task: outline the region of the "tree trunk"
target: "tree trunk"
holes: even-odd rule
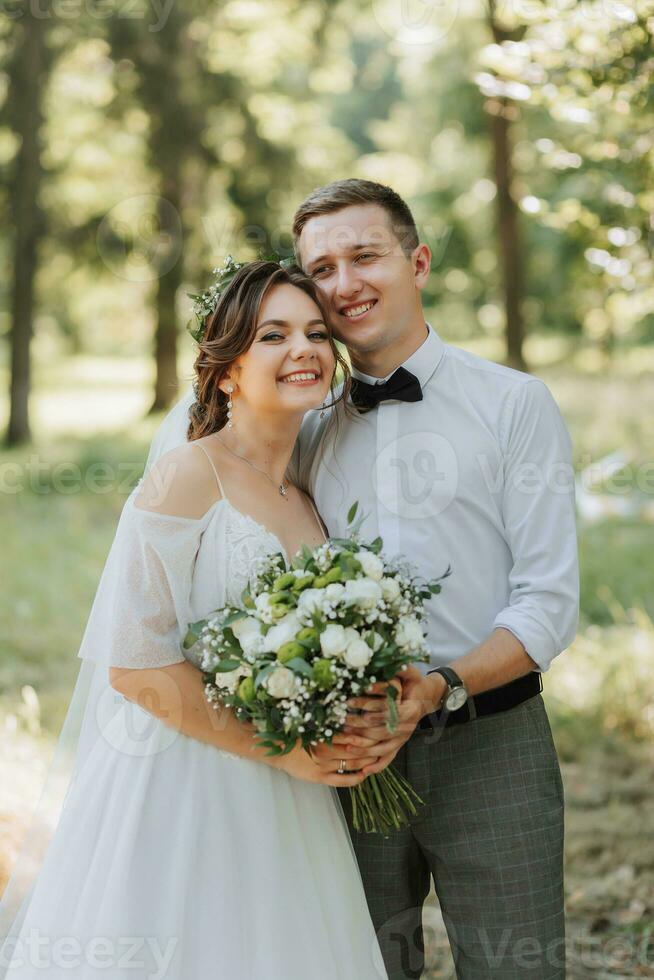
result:
[[[497,195],[497,211],[498,233],[502,272],[506,322],[506,360],[509,365],[520,370],[526,370],[523,347],[525,333],[522,306],[524,283],[522,243],[520,233],[519,210],[513,195],[513,178],[511,124],[512,115],[516,112],[514,105],[504,98],[496,98],[489,107],[491,121],[493,156],[493,166]],[[519,36],[504,30],[497,20],[495,0],[488,0],[488,19],[494,42],[500,44],[506,40],[518,40]]]
[[[157,279],[156,312],[157,322],[155,332],[154,349],[156,374],[154,399],[149,410],[149,414],[164,410],[172,404],[178,392],[177,359],[177,336],[176,297],[182,281],[181,240],[181,191],[180,182],[181,160],[169,158],[165,163],[166,171],[162,176],[162,195],[158,208],[159,230],[162,238],[167,238],[168,244],[161,256],[160,265],[161,273]]]
[[[497,191],[497,211],[499,242],[501,258],[506,321],[506,360],[510,366],[522,370],[526,368],[523,352],[524,324],[521,307],[523,295],[523,269],[518,208],[512,193],[512,175],[510,121],[505,115],[506,105],[502,99],[498,113],[492,116],[493,159],[495,180]]]
[[[9,113],[14,131],[20,140],[11,181],[11,204],[14,229],[13,260],[13,279],[11,288],[10,369],[11,373],[9,422],[5,438],[6,446],[13,446],[30,441],[29,400],[31,381],[30,345],[33,333],[34,289],[38,246],[45,229],[45,219],[38,202],[42,171],[40,156],[40,132],[42,124],[41,95],[47,68],[46,28],[47,18],[33,17],[17,28],[22,31],[9,70],[10,82]]]

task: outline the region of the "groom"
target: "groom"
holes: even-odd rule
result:
[[[460,980],[510,980],[527,976],[551,980],[565,977],[563,894],[563,793],[559,766],[541,694],[541,674],[574,637],[577,623],[578,575],[570,441],[556,405],[543,382],[447,345],[425,321],[420,298],[430,270],[430,249],[420,241],[409,207],[392,189],[366,180],[339,180],[315,191],[298,207],[293,226],[297,259],[323,292],[338,339],[348,347],[354,379],[349,413],[344,406],[306,417],[294,457],[299,484],[312,494],[331,535],[345,534],[347,512],[355,500],[367,518],[361,529],[367,539],[382,535],[386,555],[405,554],[428,579],[453,568],[440,596],[428,603],[427,631],[432,663],[405,674],[398,732],[389,736],[375,696],[359,699],[349,724],[352,752],[342,745],[320,746],[316,758],[327,769],[358,754],[357,745],[375,743],[369,754],[379,756],[376,772],[391,762],[406,775],[425,803],[411,827],[385,837],[354,832],[347,793],[340,793],[390,980],[421,977],[424,966],[422,907],[433,879]]]

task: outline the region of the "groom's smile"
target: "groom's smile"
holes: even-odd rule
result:
[[[342,307],[340,311],[341,314],[351,320],[356,320],[358,321],[364,318],[377,302],[378,301],[374,299],[367,301]]]

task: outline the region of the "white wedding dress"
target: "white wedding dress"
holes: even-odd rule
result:
[[[8,980],[91,978],[169,980],[379,980],[386,975],[344,818],[335,789],[296,780],[276,769],[226,753],[177,732],[106,685],[96,710],[98,734],[72,781],[41,868],[22,913],[20,929],[3,947]],[[277,537],[222,497],[199,519],[166,516],[139,508],[133,502],[138,486],[127,499],[83,640],[80,657],[95,658],[104,674],[109,664],[131,667],[166,666],[184,659],[180,643],[188,625],[226,603],[239,604],[254,559],[261,554],[283,550]]]

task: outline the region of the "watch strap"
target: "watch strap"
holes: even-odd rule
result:
[[[441,674],[447,682],[450,688],[464,686],[462,679],[459,676],[451,667],[443,666],[431,670],[427,673],[434,673],[436,672]]]

